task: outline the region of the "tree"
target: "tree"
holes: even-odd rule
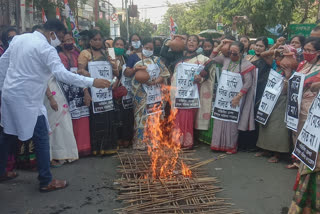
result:
[[[153,24],[150,21],[150,19],[145,19],[143,22],[138,20],[135,20],[131,21],[129,29],[130,35],[135,34],[133,33],[138,33],[140,35],[145,38],[147,37],[151,37],[154,32]]]
[[[96,22],[96,26],[100,28],[100,33],[101,31],[102,36],[106,38],[110,36],[110,26],[108,22],[104,19],[100,19]]]

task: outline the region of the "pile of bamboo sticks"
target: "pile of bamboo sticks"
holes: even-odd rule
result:
[[[147,152],[141,151],[135,151],[133,152],[121,152],[117,154],[121,164],[118,168],[118,172],[121,174],[121,178],[117,179],[114,183],[119,192],[118,200],[123,201],[126,207],[114,210],[121,214],[145,214],[168,213],[199,213],[203,214],[207,213],[214,214],[234,214],[243,213],[239,210],[232,210],[233,204],[226,202],[230,199],[216,197],[216,193],[221,192],[222,188],[217,185],[220,182],[214,177],[209,177],[202,167],[211,162],[224,157],[223,155],[201,162],[197,159],[193,158],[194,151],[180,151],[177,163],[186,162],[192,172],[192,177],[188,178],[184,177],[181,173],[181,166],[177,164],[176,168],[175,175],[168,178],[153,178],[150,168],[150,158]]]

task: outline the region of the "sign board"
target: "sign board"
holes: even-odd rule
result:
[[[309,36],[313,28],[316,27],[316,24],[290,24],[289,27],[289,33],[288,38],[290,39],[295,35],[301,35],[306,37],[310,37]]]

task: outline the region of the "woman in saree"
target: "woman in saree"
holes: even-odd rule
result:
[[[85,105],[84,100],[84,93],[82,88],[80,88],[66,84],[60,82],[61,88],[67,100],[69,108],[69,111],[71,115],[74,135],[76,139],[79,155],[80,156],[86,156],[91,154],[90,132],[89,125],[89,114],[90,116],[89,108]],[[62,62],[68,71],[72,72],[77,73],[78,67],[78,56],[74,49],[74,41],[71,33],[67,33],[64,37],[62,49],[63,51],[59,53]]]
[[[92,153],[94,155],[105,155],[117,153],[118,144],[117,146],[117,116],[114,107],[112,96],[110,96],[111,92],[111,87],[107,91],[103,91],[102,101],[100,101],[100,97],[101,92],[97,91],[93,88],[89,89],[85,87],[84,92],[84,101],[87,106],[90,106],[90,134]],[[78,69],[80,74],[89,76],[98,69],[100,73],[102,70],[102,76],[107,77],[110,83],[114,77],[119,75],[118,70],[114,62],[103,48],[102,38],[101,33],[97,30],[90,30],[88,35],[89,39],[90,48],[82,51],[78,58]],[[103,65],[103,69],[97,68],[97,64]],[[94,95],[97,100],[91,100]]]
[[[165,83],[167,78],[169,78],[170,74],[166,67],[161,61],[159,57],[153,56],[153,52],[154,48],[153,42],[151,38],[147,38],[143,40],[142,60],[137,62],[134,66],[134,73],[142,66],[147,66],[147,71],[150,77],[148,81],[144,84],[140,83],[134,76],[132,79],[133,105],[134,115],[134,128],[133,145],[133,149],[141,150],[145,150],[147,148],[145,143],[143,142],[144,136],[144,128],[149,114],[152,113],[152,107],[159,104],[163,106],[164,105],[162,92],[161,88],[161,84]],[[155,102],[152,102],[152,96],[151,91],[157,91],[159,92],[155,94],[157,98]]]
[[[293,139],[296,140],[300,133],[307,118],[308,112],[314,99],[318,93],[314,89],[319,89],[320,83],[320,38],[311,37],[307,39],[303,48],[304,61],[300,63],[297,72],[304,74],[305,78],[302,97],[297,133],[294,133]],[[296,183],[294,187],[295,192],[294,197],[288,214],[305,214],[320,213],[320,161],[318,156],[316,167],[312,172],[307,166],[302,163],[300,165],[296,180]]]
[[[118,99],[115,99],[115,104],[117,108],[118,112],[118,121],[119,125],[118,130],[118,146],[127,148],[130,144],[133,136],[133,129],[134,117],[133,112],[132,93],[131,89],[132,85],[132,77],[125,77],[124,72],[126,68],[127,57],[125,54],[125,50],[126,42],[122,37],[116,37],[113,43],[118,67],[120,84],[118,81],[117,84],[124,86],[127,90],[127,95],[123,97],[119,97]]]
[[[280,153],[289,153],[290,149],[290,137],[289,132],[284,121],[285,116],[286,112],[287,100],[287,81],[291,76],[291,74],[296,68],[297,63],[294,59],[294,63],[290,65],[283,64],[283,60],[285,55],[292,55],[295,59],[296,55],[295,49],[291,46],[287,45],[283,45],[278,48],[263,52],[261,55],[264,57],[272,57],[266,62],[270,65],[273,64],[272,68],[284,77],[284,85],[281,93],[275,105],[271,114],[268,119],[267,123],[265,125],[259,124],[259,134],[257,143],[257,147],[264,150],[255,154],[256,157],[273,155],[268,159],[268,163],[278,163],[280,158]],[[279,39],[276,43],[280,44]]]
[[[268,80],[269,72],[272,66],[266,62],[270,59],[261,56],[261,53],[265,52],[268,46],[268,41],[266,37],[259,37],[255,42],[255,55],[247,55],[245,58],[251,62],[256,67],[258,72],[255,102],[255,117],[257,112],[264,90]],[[258,130],[259,125],[256,121],[256,129],[252,131],[239,131],[238,149],[245,151],[252,151],[256,150],[256,145],[258,138],[259,128]],[[272,56],[271,59],[272,62]]]
[[[214,120],[213,118],[210,118],[210,122],[207,130],[200,130],[196,133],[198,141],[205,143],[210,145],[211,144],[213,128]],[[203,50],[203,55],[209,58],[214,48],[215,43],[216,42],[211,39],[205,39],[202,46]],[[215,75],[215,79],[213,87],[212,100],[216,99],[215,98],[215,94],[218,82],[218,76],[220,76],[221,70],[221,66],[217,65],[216,66]]]
[[[238,136],[238,130],[245,131],[250,131],[255,129],[254,116],[254,100],[256,83],[255,82],[255,66],[243,57],[244,51],[244,45],[240,42],[233,42],[230,46],[230,57],[226,57],[222,55],[214,57],[213,60],[215,62],[223,65],[222,70],[226,70],[232,72],[240,73],[242,79],[243,85],[240,91],[232,100],[231,106],[235,107],[240,105],[240,101],[242,100],[242,104],[240,107],[240,117],[238,123],[229,121],[224,121],[217,119],[215,119],[212,137],[211,149],[214,150],[227,152],[229,154],[233,154],[237,152]],[[225,41],[221,41],[223,42],[217,47],[214,52],[217,53],[221,48],[224,45]]]
[[[181,147],[184,148],[191,149],[194,144],[194,128],[201,130],[208,130],[211,116],[212,98],[213,87],[215,75],[213,71],[215,67],[208,57],[201,54],[197,54],[196,51],[199,46],[199,39],[197,35],[191,35],[187,38],[186,51],[183,57],[176,62],[174,72],[171,81],[171,90],[170,94],[171,102],[171,109],[177,109],[175,123],[181,134],[180,141]],[[192,103],[186,103],[187,100],[192,100]],[[185,91],[189,91],[186,94]]]

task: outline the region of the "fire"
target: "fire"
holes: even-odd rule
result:
[[[178,164],[179,160],[179,156],[181,149],[180,142],[180,138],[181,134],[179,129],[177,129],[174,122],[177,114],[177,109],[172,109],[170,114],[167,118],[163,118],[163,114],[161,112],[153,114],[148,116],[145,127],[144,138],[144,143],[146,143],[151,161],[151,169],[153,178],[170,178],[177,175],[180,170],[182,175],[187,177],[191,177],[191,171],[185,163],[181,160],[181,164]],[[170,88],[166,86],[163,89],[164,93],[164,101],[169,102],[170,104],[169,94],[168,92]],[[157,106],[153,109],[156,110],[161,111],[161,106]]]

